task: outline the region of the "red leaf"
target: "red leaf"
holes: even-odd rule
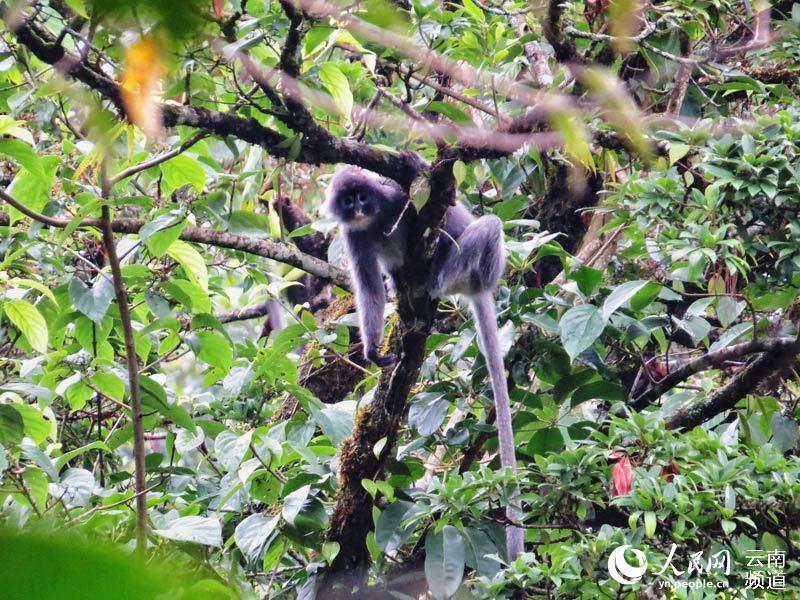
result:
[[[217,18],[221,18],[224,14],[224,0],[213,0],[213,7],[214,13]]]
[[[631,462],[629,456],[618,450],[614,455],[621,455],[616,463],[612,467],[611,471],[612,487],[612,497],[628,495],[630,492],[633,479],[633,472]]]
[[[662,468],[660,474],[667,482],[672,482],[675,475],[680,473],[679,467],[673,463],[670,463]]]

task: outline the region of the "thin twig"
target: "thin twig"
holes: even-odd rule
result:
[[[104,203],[102,207],[101,227],[103,235],[103,241],[113,277],[114,289],[123,332],[131,402],[131,409],[133,425],[134,487],[136,494],[136,548],[141,557],[145,555],[147,540],[147,510],[145,476],[145,444],[142,417],[142,406],[138,364],[127,292],[125,287],[111,223],[109,204]],[[110,185],[105,172],[105,162],[101,166],[101,188],[103,198],[108,200]]]
[[[208,132],[201,131],[185,141],[180,146],[164,153],[132,166],[118,173],[110,178],[109,183],[112,186],[125,179],[140,172],[160,164],[182,153],[198,142],[210,135]]]

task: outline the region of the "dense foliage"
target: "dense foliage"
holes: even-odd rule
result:
[[[56,597],[73,584],[91,598],[110,597],[105,578],[120,580],[119,597],[420,597],[662,597],[793,597],[800,592],[800,368],[800,128],[797,89],[800,5],[701,0],[548,2],[337,2],[52,0],[1,4],[4,25],[0,53],[0,365],[0,587],[15,597]],[[514,411],[519,472],[499,471],[491,392],[468,313],[452,298],[430,311],[424,300],[398,298],[386,335],[402,355],[399,365],[382,372],[362,359],[341,242],[318,208],[336,162],[360,165],[400,181],[431,228],[452,200],[504,221],[509,266],[496,297]],[[528,552],[510,564],[504,559],[503,506],[520,493]],[[626,544],[642,553],[648,571],[624,584],[609,569],[610,554]],[[786,558],[770,585],[752,586],[748,556],[758,551]],[[731,572],[685,573],[691,556],[730,555]],[[418,272],[433,236],[419,235],[412,245]],[[680,585],[697,579],[728,584],[727,592]],[[55,529],[69,534],[47,543]]]

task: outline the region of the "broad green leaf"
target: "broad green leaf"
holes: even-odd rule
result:
[[[174,240],[167,250],[167,254],[179,263],[183,268],[189,279],[206,293],[208,292],[208,272],[203,256],[189,244],[181,240]]]
[[[41,171],[36,173],[22,168],[17,174],[7,190],[8,194],[15,198],[29,208],[37,212],[41,212],[50,200],[51,191],[58,166],[62,163],[62,159],[57,156],[48,155],[40,158]],[[17,210],[12,207],[9,209],[12,223],[22,216]]]
[[[210,517],[194,516],[188,516],[186,517],[180,517],[170,522],[166,528],[153,530],[154,533],[165,538],[177,541],[195,543],[215,547],[222,547],[222,531],[220,523],[218,519]]]
[[[687,155],[691,147],[687,144],[675,143],[671,143],[669,146],[669,164],[671,165]]]
[[[770,532],[764,532],[761,537],[761,542],[758,549],[768,552],[772,551],[772,552],[776,551],[785,553],[787,550],[786,542],[779,536]]]
[[[463,0],[462,5],[464,11],[475,21],[481,23],[485,22],[485,16],[482,9],[477,6],[472,0]]]
[[[74,11],[81,16],[88,19],[89,15],[87,9],[85,5],[84,0],[65,0],[66,4]]]
[[[800,433],[797,420],[783,415],[777,411],[773,416],[771,422],[773,444],[783,453],[796,449]]]
[[[594,343],[602,333],[606,324],[606,320],[594,305],[584,304],[569,309],[561,318],[559,322],[559,333],[565,350],[572,360]]]
[[[403,522],[412,511],[415,510],[415,505],[407,501],[400,500],[390,504],[388,507],[381,511],[376,523],[375,534],[375,540],[378,547],[382,552],[390,553],[400,547],[406,539],[410,536],[414,529],[412,525],[403,525]]]
[[[310,486],[306,485],[294,491],[286,496],[282,510],[282,515],[288,524],[294,524],[295,520],[305,505],[308,499],[310,491]]]
[[[35,146],[35,141],[31,133],[23,127],[25,121],[13,119],[10,115],[0,115],[0,135],[7,134],[25,142],[32,146]]]
[[[182,214],[173,212],[170,212],[160,215],[147,223],[140,229],[139,234],[140,238],[145,242],[149,251],[155,256],[160,258],[167,250],[179,237],[187,223]]]
[[[0,404],[0,443],[7,445],[17,444],[21,441],[24,434],[24,424],[22,416],[15,408],[13,404]]]
[[[100,450],[104,452],[111,452],[111,449],[104,443],[100,441],[94,441],[79,448],[69,451],[58,457],[55,461],[55,467],[58,472],[70,461],[89,451],[96,450]]]
[[[558,111],[551,111],[549,117],[552,127],[562,136],[564,149],[572,160],[590,170],[594,170],[594,162],[589,143],[589,137],[585,126],[579,115],[573,111],[567,109]]]
[[[723,327],[727,328],[738,318],[745,306],[744,302],[741,303],[731,296],[723,296],[718,298],[716,306],[716,313]]]
[[[252,438],[252,430],[242,435],[238,435],[228,430],[224,430],[218,434],[215,440],[214,447],[215,453],[220,464],[229,472],[236,470],[244,459],[249,449]]]
[[[211,312],[211,301],[206,291],[194,283],[184,279],[172,279],[164,283],[164,290],[174,298],[196,313],[207,313]]]
[[[647,280],[636,280],[623,283],[613,289],[604,302],[602,310],[602,317],[607,320],[617,309],[621,307],[629,301],[642,289],[649,283]]]
[[[430,392],[423,392],[413,397],[409,410],[408,423],[411,427],[416,428],[420,435],[429,436],[436,432],[442,423],[452,403],[440,393]]]
[[[218,331],[205,331],[195,332],[200,342],[200,350],[196,357],[212,366],[225,370],[230,368],[233,358],[233,352],[229,340]]]
[[[266,549],[267,545],[276,529],[280,516],[276,515],[271,518],[261,514],[255,514],[249,516],[239,523],[236,528],[234,534],[234,539],[237,546],[245,557],[250,562],[257,562]]]
[[[91,287],[89,287],[77,277],[72,278],[69,285],[69,295],[76,308],[94,322],[99,323],[103,320],[112,302],[115,298],[114,286],[108,277],[100,275],[96,278]]]
[[[446,525],[440,533],[433,529],[429,530],[425,540],[425,559],[424,568],[429,590],[436,600],[451,598],[458,590],[462,581],[465,562],[465,552],[464,541],[458,530],[451,525]]]
[[[335,104],[338,110],[343,116],[349,120],[353,107],[354,102],[348,79],[339,67],[333,63],[325,63],[320,67],[319,74],[320,81],[333,98]]]
[[[38,406],[26,404],[16,404],[15,407],[21,416],[24,424],[25,435],[38,444],[43,444],[52,430],[52,421],[42,413]]]
[[[426,112],[435,112],[443,115],[455,123],[464,124],[471,124],[472,122],[470,117],[462,110],[455,105],[446,102],[436,101],[432,101],[425,108]],[[458,163],[454,163],[454,174],[455,176],[456,166]],[[459,182],[457,177],[457,182]]]
[[[356,402],[346,400],[326,407],[319,411],[314,412],[313,416],[315,421],[319,424],[321,430],[337,448],[352,432],[355,420],[355,413],[357,406]]]
[[[24,469],[23,478],[24,482],[28,490],[28,496],[23,499],[18,497],[24,504],[30,506],[32,501],[40,511],[46,510],[46,503],[48,495],[48,479],[43,470],[35,467],[28,467]]]
[[[98,371],[91,376],[91,381],[95,388],[106,396],[115,400],[122,402],[124,398],[125,388],[124,382],[117,376],[110,372]]]
[[[579,289],[584,296],[588,296],[592,293],[602,280],[602,272],[593,268],[584,266],[570,274],[569,278],[577,282]]]
[[[146,564],[132,559],[129,549],[98,536],[89,537],[76,535],[69,527],[52,527],[45,530],[23,529],[4,527],[0,533],[0,586],[4,598],[47,600],[137,600],[148,598],[227,598],[221,595],[198,594],[193,592],[192,583],[197,577],[187,577],[184,569],[163,559]]]
[[[18,140],[8,139],[0,139],[0,155],[8,155],[14,159],[35,177],[44,178],[45,175],[42,164],[42,157],[33,150],[30,145]],[[24,199],[19,200],[24,201]]]
[[[64,395],[70,407],[75,411],[83,409],[86,406],[87,402],[93,398],[95,394],[94,390],[83,381],[79,379],[79,380],[69,387],[66,391]]]
[[[201,427],[197,426],[193,433],[189,430],[181,428],[176,434],[175,443],[175,447],[178,452],[183,453],[188,452],[200,446],[205,439],[205,433]]]
[[[169,187],[169,191],[173,191],[187,184],[191,184],[198,194],[202,193],[205,184],[206,174],[205,170],[199,162],[183,154],[181,154],[161,164],[161,169],[164,179]]]
[[[328,564],[331,564],[337,555],[338,555],[341,548],[339,542],[324,542],[322,549],[322,554]]]
[[[154,380],[146,376],[141,376],[140,382],[142,401],[143,406],[158,412],[163,416],[171,420],[176,424],[187,429],[194,430],[195,424],[193,420],[185,408],[177,404],[169,404],[166,393],[161,385]]]
[[[491,578],[501,570],[501,565],[495,560],[490,557],[493,555],[503,555],[503,551],[497,547],[488,534],[481,529],[474,527],[466,527],[463,532],[465,544],[465,561],[467,566],[475,570],[479,576],[483,576]]]
[[[571,406],[574,407],[585,401],[595,399],[599,399],[611,402],[620,401],[624,401],[628,395],[627,389],[619,384],[607,381],[594,381],[581,386],[573,392],[571,399]]]
[[[465,180],[467,175],[465,162],[458,160],[453,163],[453,174],[456,180],[456,187],[460,186]]]
[[[7,282],[11,285],[26,288],[34,289],[40,292],[55,304],[58,304],[55,296],[51,290],[46,286],[39,282],[31,279],[23,278],[12,278]]]
[[[28,302],[23,300],[9,300],[3,303],[3,309],[6,315],[11,322],[23,335],[33,349],[41,353],[46,353],[48,344],[48,328],[45,320],[37,308]]]
[[[527,450],[530,454],[537,455],[545,455],[552,452],[557,452],[563,450],[564,446],[564,439],[559,427],[548,427],[550,428],[540,429],[536,431],[531,435],[530,440],[527,446]]]

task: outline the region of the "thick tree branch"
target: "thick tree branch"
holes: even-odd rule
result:
[[[631,406],[636,410],[641,410],[666,392],[700,372],[721,367],[728,361],[750,355],[765,352],[781,352],[792,347],[796,342],[793,338],[779,337],[781,338],[762,339],[754,340],[727,347],[717,351],[708,353],[688,362],[672,372],[646,390],[633,400]]]
[[[762,354],[734,376],[728,384],[707,398],[693,403],[683,408],[667,420],[666,425],[668,429],[690,429],[697,426],[719,414],[734,407],[739,400],[751,392],[769,375],[783,370],[793,362],[796,355],[800,353],[800,335],[788,344],[780,343]]]
[[[554,50],[555,57],[558,62],[565,63],[579,61],[580,57],[578,53],[574,40],[567,38],[564,34],[562,20],[564,11],[563,0],[549,0],[545,17],[542,24],[543,30],[546,38]]]
[[[304,138],[300,141],[298,154],[294,156],[292,139],[262,125],[254,119],[210,110],[203,107],[162,103],[159,107],[162,117],[163,126],[167,128],[182,125],[194,127],[219,136],[233,136],[246,142],[263,146],[273,157],[286,158],[309,164],[333,164],[342,162],[357,165],[398,181],[403,187],[408,187],[419,171],[420,159],[415,153],[397,153],[374,148],[366,144],[347,139],[337,138],[329,134],[312,139]],[[118,84],[103,73],[65,50],[47,30],[40,26],[30,17],[19,22],[13,31],[19,42],[27,47],[40,60],[55,67],[62,75],[81,82],[99,93],[113,104],[120,115],[127,116]]]

